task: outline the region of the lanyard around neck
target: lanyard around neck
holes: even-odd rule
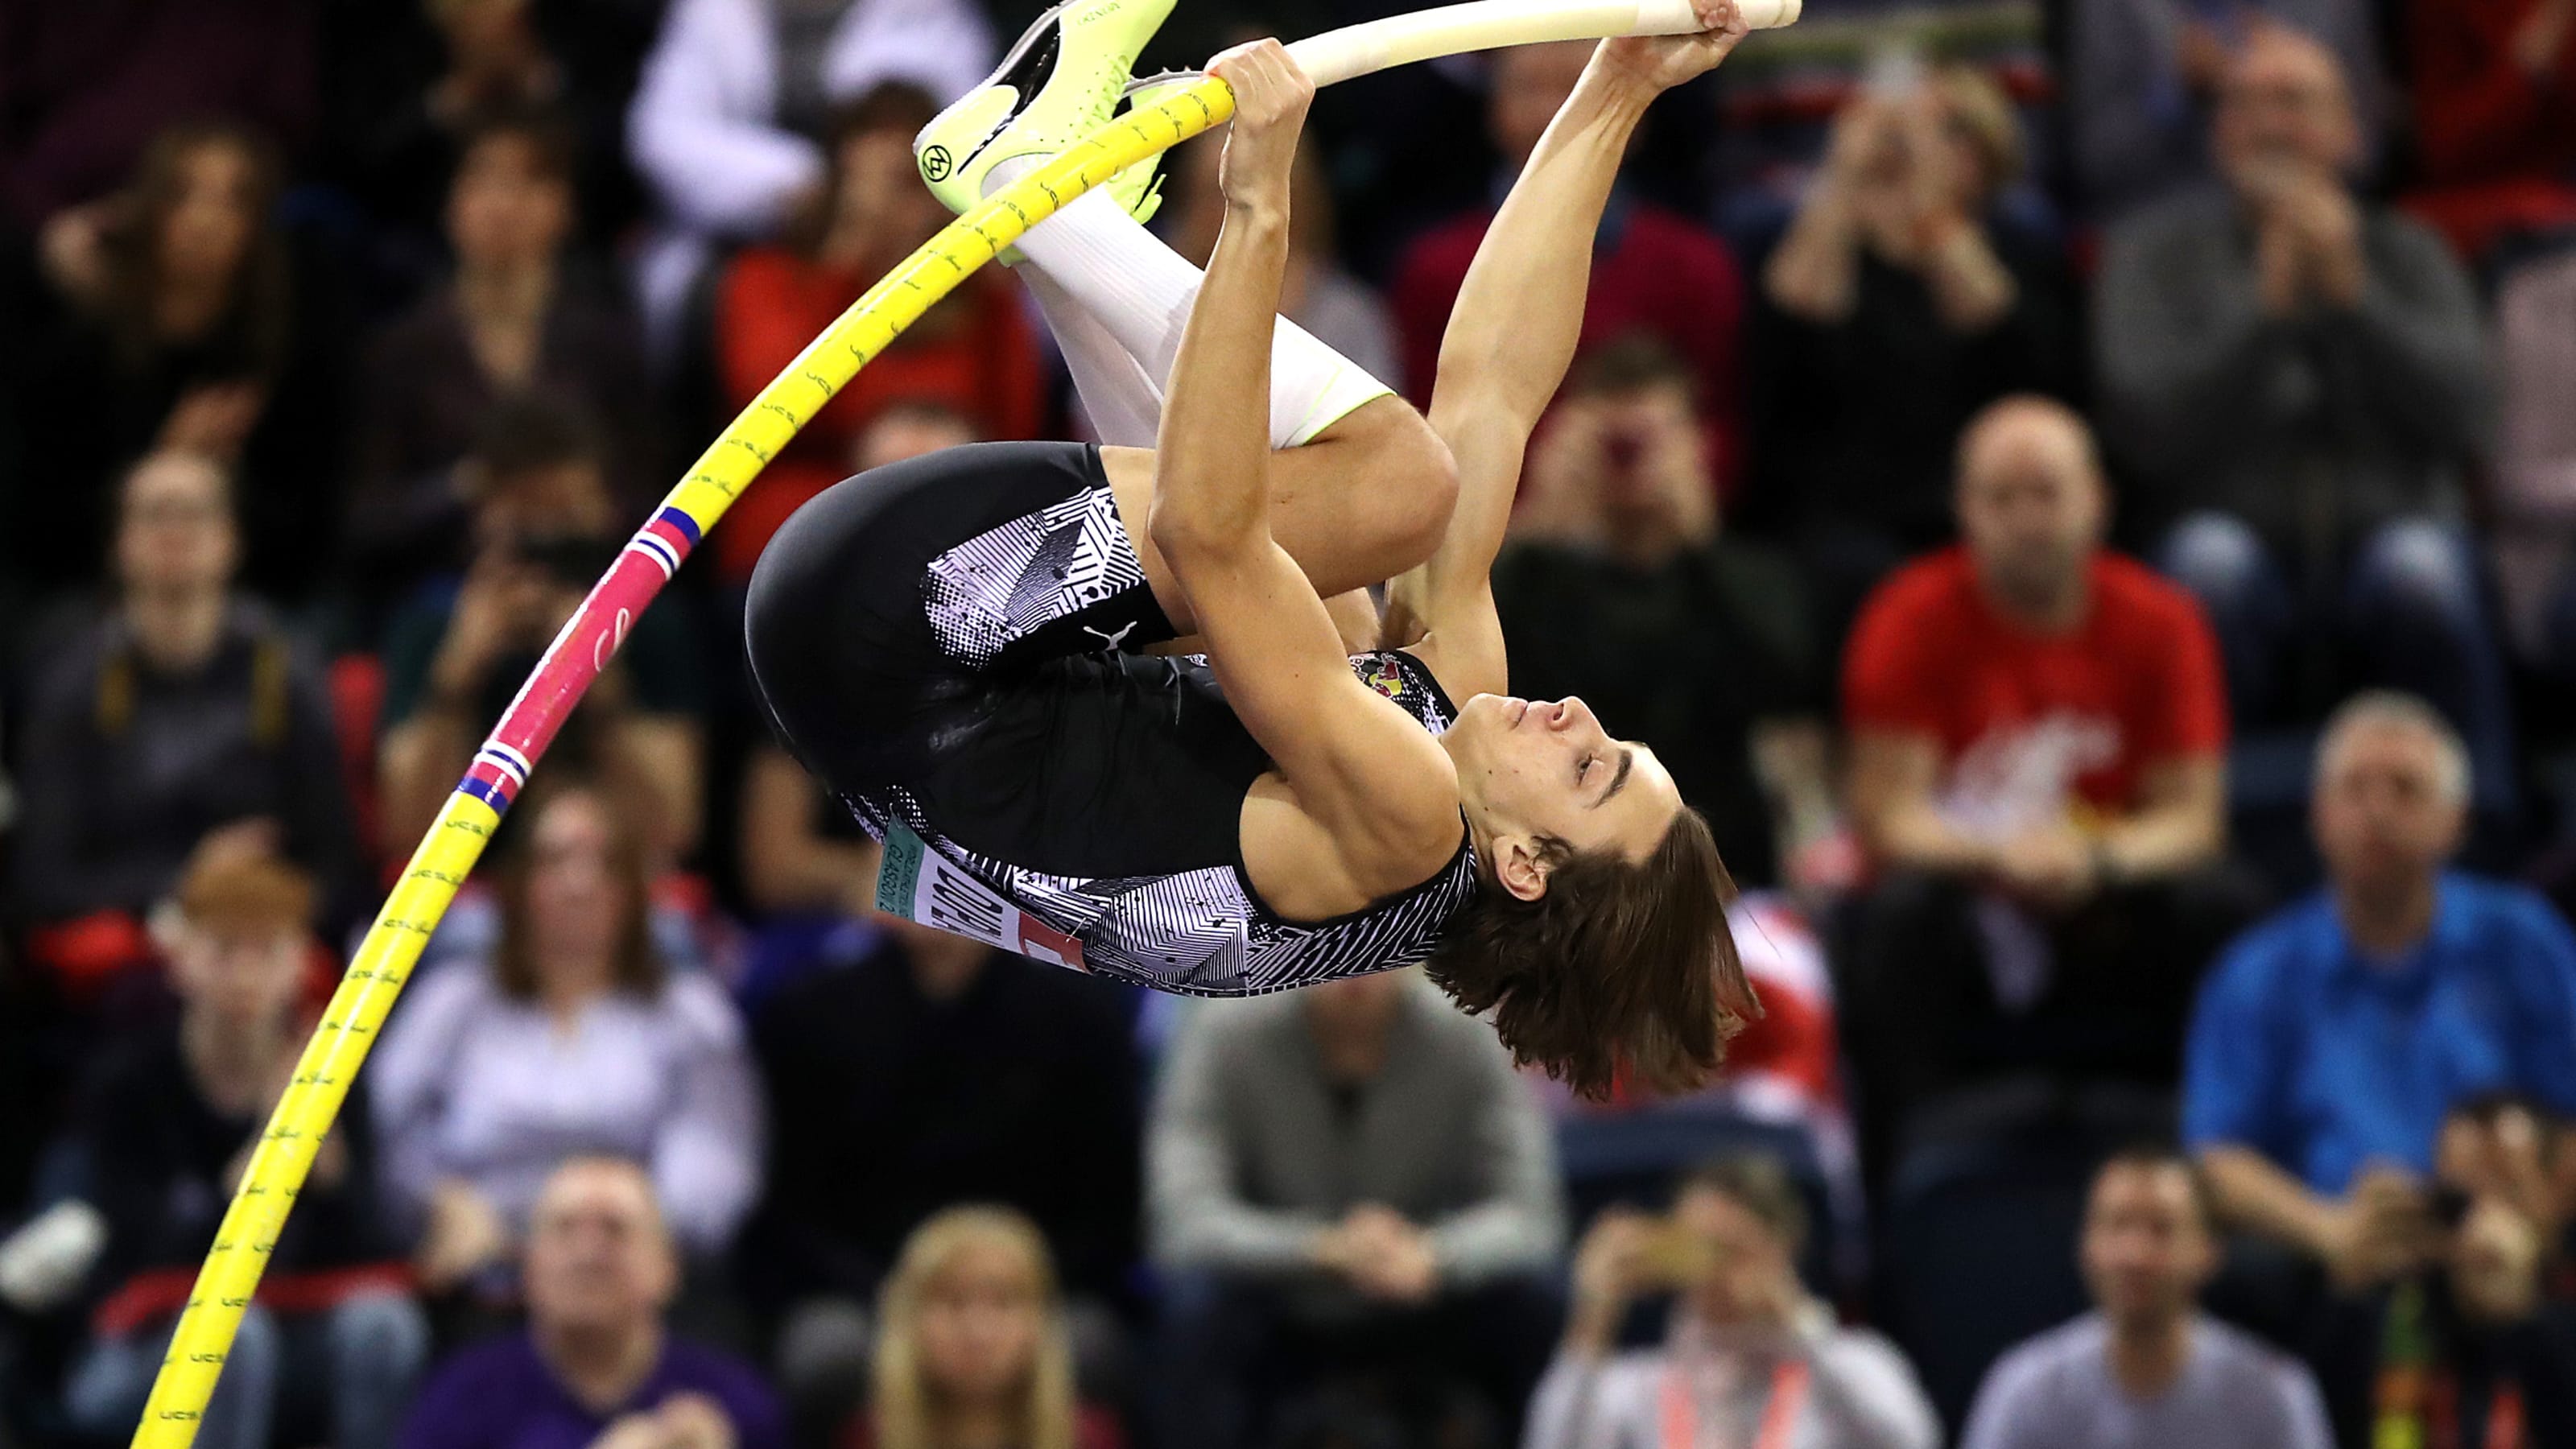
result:
[[[1809,1392],[1811,1370],[1803,1359],[1784,1357],[1772,1369],[1768,1398],[1752,1449],[1786,1449]],[[1666,1367],[1661,1388],[1661,1449],[1700,1449],[1698,1402],[1689,1385],[1682,1364],[1676,1361]]]

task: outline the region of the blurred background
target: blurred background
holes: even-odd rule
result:
[[[1581,357],[1535,446],[1497,589],[1521,693],[1579,693],[1661,753],[1744,885],[1735,925],[1767,1009],[1705,1091],[1584,1103],[1514,1072],[1491,1033],[1406,972],[1247,1002],[1154,999],[873,915],[874,848],[766,734],[741,665],[741,593],[765,539],[800,502],[854,470],[972,439],[1083,436],[1086,425],[1020,282],[987,267],[876,362],[767,470],[627,641],[428,949],[278,1246],[199,1443],[351,1449],[1475,1449],[1479,1446],[2576,1446],[2576,935],[2576,0],[1809,0],[1807,16],[1657,105],[1599,233]],[[122,1444],[254,1135],[367,915],[543,644],[689,456],[865,287],[946,220],[913,176],[908,139],[1035,15],[1031,0],[7,0],[0,4],[0,848],[0,1444]],[[1355,80],[1320,96],[1303,150],[1285,311],[1419,402],[1473,248],[1587,54],[1579,45],[1466,57]],[[1369,0],[1184,0],[1148,63],[1372,18]],[[1203,260],[1221,215],[1212,139],[1175,151],[1159,232]]]

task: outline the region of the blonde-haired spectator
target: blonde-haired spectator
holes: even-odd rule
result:
[[[1124,1441],[1112,1417],[1077,1401],[1070,1330],[1051,1258],[1036,1225],[1014,1209],[963,1205],[931,1216],[910,1235],[882,1294],[875,1355],[873,1404],[848,1438],[849,1449],[1115,1449]]]

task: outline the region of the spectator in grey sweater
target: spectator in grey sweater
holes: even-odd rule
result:
[[[1283,995],[1203,1004],[1181,1029],[1154,1107],[1147,1140],[1151,1255],[1168,1276],[1170,1441],[1216,1449],[1264,1438],[1274,1402],[1366,1371],[1434,1417],[1438,1399],[1462,1388],[1507,1417],[1534,1380],[1554,1317],[1548,1289],[1565,1232],[1552,1138],[1538,1105],[1487,1025],[1457,1013],[1412,970],[1350,978]]]
[[[2510,789],[2508,703],[2496,634],[2482,602],[2474,553],[2458,519],[2461,475],[2481,451],[2491,396],[2476,301],[2462,269],[2433,232],[2356,197],[2349,178],[2362,146],[2348,81],[2331,50],[2277,25],[2254,30],[2226,68],[2212,142],[2226,190],[2187,195],[2133,218],[2110,234],[2097,299],[2098,368],[2107,430],[2145,514],[2172,523],[2160,560],[2208,609],[2223,645],[2235,713],[2256,726],[2290,710],[2305,716],[2354,681],[2310,677],[2288,666],[2294,650],[2328,657],[2321,635],[2345,634],[2368,682],[2421,694],[2441,705],[2468,737],[2484,785]]]
[[[2175,1151],[2139,1150],[2118,1155],[2099,1170],[2091,1191],[2079,1252],[2097,1310],[2013,1348],[1988,1375],[1967,1427],[1961,1449],[2050,1449],[2070,1445],[2116,1445],[2136,1449],[2329,1449],[2332,1440],[2318,1386],[2304,1365],[2196,1311],[2195,1298],[2217,1267],[2219,1248],[2208,1199],[2190,1164]]]
[[[1762,1449],[1935,1449],[1941,1438],[1935,1410],[1900,1350],[1877,1333],[1838,1327],[1829,1308],[1806,1291],[1794,1265],[1807,1227],[1802,1202],[1777,1163],[1758,1156],[1712,1162],[1682,1180],[1670,1216],[1658,1220],[1614,1207],[1595,1222],[1576,1258],[1573,1305],[1564,1340],[1532,1406],[1524,1449],[1607,1449],[1631,1445],[1754,1444]],[[1677,1295],[1666,1342],[1654,1348],[1612,1355],[1620,1326],[1636,1296],[1659,1291]]]

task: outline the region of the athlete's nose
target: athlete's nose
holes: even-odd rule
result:
[[[1554,716],[1548,724],[1551,729],[1562,730],[1588,722],[1591,718],[1588,708],[1578,696],[1568,696],[1556,703]]]

